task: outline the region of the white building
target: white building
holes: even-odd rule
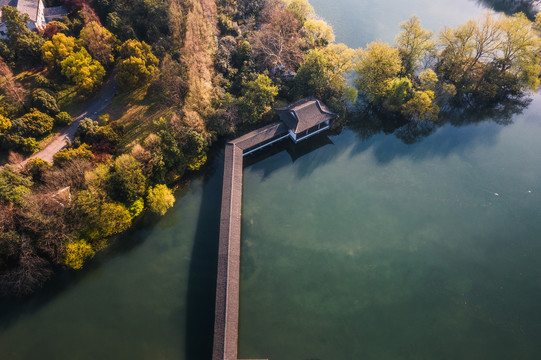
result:
[[[27,26],[30,30],[43,30],[46,26],[47,23],[53,20],[62,19],[63,16],[67,14],[66,10],[63,6],[45,8],[42,0],[0,0],[0,19],[1,17],[1,9],[4,5],[15,7],[20,13],[28,15],[29,19]],[[5,36],[5,25],[0,24],[0,35]]]

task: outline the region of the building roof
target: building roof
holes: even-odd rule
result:
[[[17,10],[22,13],[28,15],[30,19],[34,22],[36,22],[38,18],[38,13],[39,1],[41,0],[18,0],[17,3]]]
[[[251,132],[238,138],[231,141],[230,143],[234,145],[239,147],[243,151],[252,147],[260,144],[264,142],[287,134],[288,130],[285,124],[281,122],[276,122]]]
[[[338,117],[338,115],[330,111],[328,107],[315,97],[309,97],[301,100],[283,108],[279,108],[275,109],[281,120],[296,134],[300,133],[317,125]]]
[[[16,7],[17,3],[17,0],[0,0],[0,8],[5,5],[10,6]]]
[[[64,16],[68,14],[68,11],[62,6],[58,6],[54,7],[50,7],[44,8],[44,16],[46,21],[48,22],[56,19],[60,19]]]

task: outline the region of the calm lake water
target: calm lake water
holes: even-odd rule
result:
[[[409,146],[399,138],[412,140],[406,131],[371,136],[363,126],[281,151],[245,168],[241,302],[240,354],[241,358],[268,358],[272,360],[347,359],[537,359],[541,357],[541,265],[541,179],[541,98],[536,97],[526,110],[505,127],[488,118],[460,117]],[[171,211],[161,218],[148,218],[81,272],[61,274],[38,295],[22,303],[0,303],[0,359],[211,359],[217,243],[223,160],[219,155],[206,175],[191,182]],[[469,0],[395,1],[311,0],[317,12],[335,27],[337,40],[355,48],[377,39],[391,42],[398,31],[397,24],[414,14],[419,15],[425,26],[437,31],[443,24],[456,25],[486,9]]]

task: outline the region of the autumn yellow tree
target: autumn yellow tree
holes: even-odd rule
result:
[[[45,42],[42,47],[42,58],[48,65],[53,66],[60,66],[61,62],[67,58],[75,53],[79,48],[76,43],[76,38],[68,36],[62,33],[58,33],[53,36],[51,40]]]
[[[160,215],[164,215],[168,209],[174,205],[175,198],[171,190],[165,185],[160,184],[148,190],[147,199],[147,203],[150,210]]]
[[[409,20],[400,25],[402,32],[397,36],[396,41],[403,68],[403,75],[412,75],[419,66],[422,59],[432,53],[435,48],[435,44],[433,40],[433,32],[423,29],[419,20],[416,16],[412,16]]]
[[[105,74],[105,70],[101,64],[90,56],[91,55],[84,48],[69,56],[61,62],[62,74],[75,84],[78,92],[84,95],[88,95],[97,89],[102,84]]]
[[[80,240],[75,242],[72,242],[66,245],[65,249],[64,260],[64,264],[73,269],[77,270],[82,268],[86,260],[94,256],[95,252],[90,244],[89,244],[84,240]]]
[[[378,42],[373,42],[367,46],[367,49],[360,51],[360,58],[355,70],[357,75],[356,84],[358,90],[366,95],[373,103],[380,104],[392,88],[394,78],[397,77],[401,69],[401,62],[398,50],[384,43]]]
[[[302,31],[308,43],[311,47],[320,46],[326,46],[333,43],[335,39],[334,33],[332,27],[323,20],[314,19],[310,19],[305,21]]]
[[[10,129],[12,125],[10,119],[0,114],[0,134],[1,134]]]
[[[143,42],[132,39],[123,43],[119,50],[120,61],[118,63],[118,74],[116,75],[116,79],[120,86],[125,89],[132,89],[147,84],[157,71],[158,60],[152,52],[151,46]]]

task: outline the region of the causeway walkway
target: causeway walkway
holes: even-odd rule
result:
[[[243,155],[253,151],[261,146],[265,146],[288,136],[288,128],[281,122],[277,122],[254,131],[227,143],[225,147],[224,170],[220,225],[218,265],[213,352],[213,360],[237,360],[238,336],[239,301],[240,263],[241,233],[242,186],[243,180]]]

